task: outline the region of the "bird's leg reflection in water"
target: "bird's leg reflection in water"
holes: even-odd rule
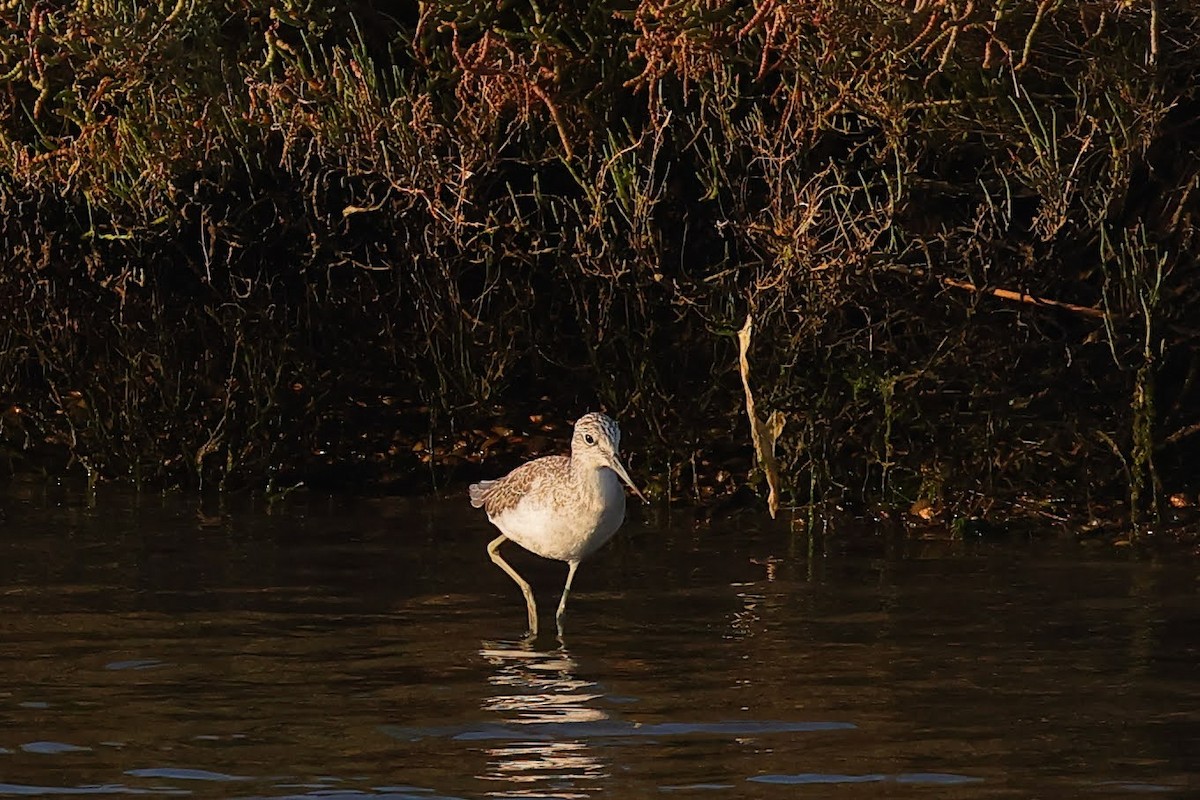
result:
[[[595,705],[602,694],[594,683],[575,677],[577,665],[564,646],[551,650],[536,650],[528,639],[520,642],[483,642],[480,655],[496,669],[488,679],[493,691],[482,704],[483,711],[498,714],[504,726],[518,730],[521,725],[531,725],[529,739],[516,738],[497,743],[486,751],[489,758],[487,772],[479,778],[509,784],[502,792],[505,796],[584,797],[602,787],[600,781],[608,776],[607,767],[590,743],[576,735],[590,724],[609,720],[609,714]]]

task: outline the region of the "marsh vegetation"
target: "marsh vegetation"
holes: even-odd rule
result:
[[[658,494],[706,499],[749,489],[761,495],[738,368],[738,330],[752,317],[751,382],[761,416],[777,412],[783,501],[912,504],[960,519],[1016,510],[1067,517],[1103,505],[1134,521],[1152,518],[1172,494],[1193,501],[1200,426],[1195,219],[1200,206],[1197,64],[1200,21],[1186,6],[1156,2],[833,2],[420,3],[403,7],[373,2],[13,2],[0,9],[0,397],[6,466],[82,470],[96,479],[275,489],[302,481],[422,487],[475,477],[481,458],[504,462],[554,444],[554,426],[601,405],[620,418],[638,455],[632,470]]]

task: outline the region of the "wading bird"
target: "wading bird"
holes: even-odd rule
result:
[[[546,456],[523,464],[502,478],[476,483],[469,487],[471,505],[484,508],[489,519],[502,533],[486,547],[491,559],[517,583],[526,601],[530,636],[538,631],[537,609],[531,587],[499,554],[499,546],[510,539],[538,556],[567,562],[569,568],[555,619],[561,637],[567,599],[579,562],[605,544],[623,523],[626,503],[622,480],[643,502],[647,502],[628,475],[619,458],[620,429],[615,421],[601,413],[588,413],[575,423],[570,456]]]

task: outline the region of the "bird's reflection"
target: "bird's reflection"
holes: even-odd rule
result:
[[[495,669],[488,679],[493,691],[482,703],[483,710],[498,715],[504,725],[519,731],[522,724],[531,726],[528,738],[518,736],[488,749],[488,768],[481,779],[505,782],[505,789],[494,793],[506,796],[580,798],[601,788],[599,781],[607,776],[607,767],[587,740],[579,737],[580,728],[609,719],[609,715],[595,704],[602,695],[595,683],[575,677],[577,665],[564,646],[551,650],[535,650],[531,641],[516,642],[484,642],[479,653]]]

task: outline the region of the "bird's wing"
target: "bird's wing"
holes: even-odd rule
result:
[[[570,458],[563,456],[547,456],[523,464],[502,478],[491,481],[482,481],[469,487],[471,502],[474,507],[484,507],[489,516],[493,517],[516,506],[529,491],[537,479],[547,474],[569,468]]]

